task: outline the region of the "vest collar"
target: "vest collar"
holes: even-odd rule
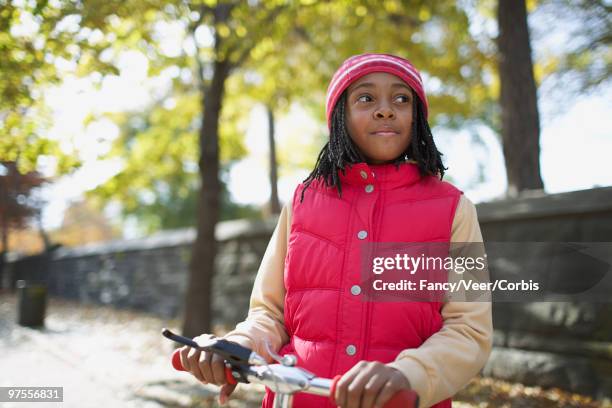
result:
[[[395,164],[386,164],[374,165],[363,162],[347,165],[344,172],[339,169],[339,177],[342,184],[348,184],[358,186],[364,186],[371,184],[383,189],[391,189],[416,183],[421,178],[416,161],[410,160],[399,165],[399,167]]]

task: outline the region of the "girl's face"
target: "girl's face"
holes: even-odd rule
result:
[[[413,93],[410,87],[397,76],[383,72],[375,72],[364,76],[356,81],[347,89],[346,112],[347,129],[351,138],[364,156],[369,164],[380,164],[393,161],[405,152],[411,141],[413,98]]]

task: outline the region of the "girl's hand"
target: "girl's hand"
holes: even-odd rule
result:
[[[398,391],[411,388],[408,380],[400,371],[379,362],[365,361],[360,361],[342,376],[336,385],[335,398],[336,404],[343,408],[362,408],[383,407]]]
[[[203,352],[184,345],[180,350],[180,356],[181,362],[184,368],[201,382],[204,384],[214,384],[220,386],[219,402],[220,406],[225,404],[236,387],[236,384],[232,385],[227,383],[225,372],[225,364],[223,358],[217,354],[209,352]],[[203,334],[192,339],[197,343],[204,343],[216,336],[208,334]],[[251,344],[245,344],[237,339],[226,339],[246,347],[251,347]]]

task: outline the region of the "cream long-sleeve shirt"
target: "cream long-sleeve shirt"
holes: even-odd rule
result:
[[[447,301],[442,307],[443,327],[429,338],[419,348],[403,350],[389,366],[396,368],[404,374],[420,398],[420,407],[428,407],[438,402],[451,397],[470,381],[485,364],[492,348],[492,327],[491,302],[467,302]],[[283,207],[276,227],[266,250],[255,280],[250,300],[250,306],[247,318],[224,337],[249,347],[271,361],[265,346],[266,341],[276,353],[289,339],[284,324],[283,310],[285,291],[283,277],[286,252],[291,223],[291,202]],[[461,195],[452,226],[451,242],[483,242],[475,206],[465,195]]]

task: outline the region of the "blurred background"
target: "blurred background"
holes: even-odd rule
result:
[[[0,386],[33,385],[64,385],[66,405],[167,406],[213,406],[215,389],[170,371],[167,358],[173,346],[158,335],[163,324],[191,336],[213,331],[220,335],[245,317],[253,279],[278,215],[299,182],[309,174],[328,136],[324,109],[326,88],[335,70],[348,56],[366,52],[392,53],[408,58],[422,73],[430,107],[430,125],[447,170],[445,177],[476,203],[485,241],[612,241],[611,89],[612,2],[605,0],[303,1],[127,0],[122,1],[0,0],[0,343],[2,364],[13,376],[0,375]],[[487,368],[457,396],[459,406],[609,406],[612,393],[612,327],[609,303],[545,303],[502,305],[495,307],[495,347]],[[244,388],[232,404],[259,406],[261,388]]]

